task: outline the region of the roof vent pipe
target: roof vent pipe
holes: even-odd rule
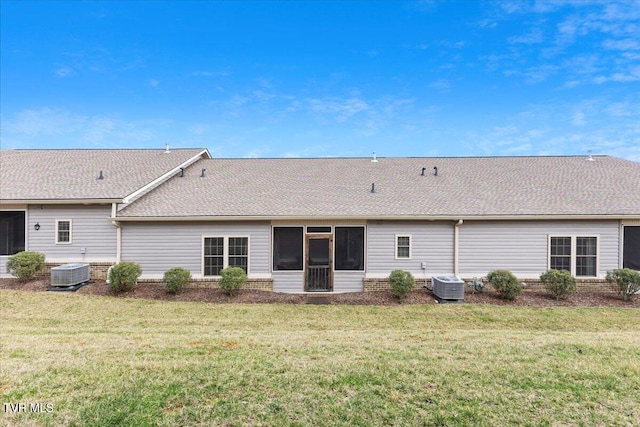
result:
[[[180,177],[184,177],[184,169],[182,166],[180,169],[180,175],[179,175]]]
[[[423,167],[421,172],[421,176],[425,176],[426,167]]]
[[[586,160],[589,161],[595,161],[595,159],[594,159],[592,154],[592,150],[588,150],[588,156]]]
[[[372,153],[373,157],[371,161],[373,163],[377,163],[378,161],[376,156],[376,152],[374,152]]]
[[[103,180],[104,178],[103,171],[101,170],[100,169],[99,176],[97,179],[99,180]]]
[[[371,194],[376,193],[375,187],[375,183],[372,183],[371,188],[371,193],[373,193]]]
[[[167,142],[166,147],[164,153],[167,154],[168,154],[172,151],[170,151],[170,147],[168,143]]]
[[[207,169],[203,168],[200,176],[201,178],[205,177],[205,174],[206,170]]]
[[[434,176],[438,176],[438,168],[436,167],[432,168],[434,169]]]

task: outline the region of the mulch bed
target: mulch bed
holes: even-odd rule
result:
[[[170,301],[191,301],[215,303],[272,304],[307,304],[309,295],[271,292],[267,291],[242,289],[235,296],[229,296],[217,288],[206,288],[190,287],[175,295],[167,294],[163,286],[155,284],[139,284],[133,290],[114,296],[104,281],[95,281],[77,290],[77,294]],[[581,291],[561,300],[557,300],[543,290],[526,289],[515,301],[502,300],[495,291],[490,290],[479,293],[466,292],[464,304],[483,304],[538,307],[566,306],[571,307],[613,307],[640,308],[640,296],[630,301],[624,301],[614,292],[605,290],[598,292]],[[346,293],[339,293],[328,295],[328,303],[338,305],[375,305],[386,306],[399,304],[397,297],[390,291],[376,291],[378,292]],[[47,291],[51,283],[47,280],[36,280],[24,283],[14,279],[0,279],[0,289],[8,289],[26,291]],[[428,289],[415,289],[407,295],[404,304],[437,304],[433,294]]]

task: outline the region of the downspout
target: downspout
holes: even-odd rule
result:
[[[454,275],[457,276],[459,275],[459,227],[465,222],[460,218],[454,226]]]
[[[116,229],[116,263],[119,263],[121,260],[122,235],[121,225],[117,220],[112,220],[112,224]],[[117,203],[112,203],[112,218],[115,218],[117,214]]]

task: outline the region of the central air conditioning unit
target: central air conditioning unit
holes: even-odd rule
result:
[[[72,263],[70,264],[65,264],[51,269],[51,286],[56,287],[62,287],[73,286],[87,282],[90,280],[90,265],[81,263]]]
[[[437,299],[442,302],[463,302],[464,298],[464,281],[455,276],[434,276],[432,279],[432,292]]]

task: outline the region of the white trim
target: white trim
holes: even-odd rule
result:
[[[220,278],[220,275],[205,275],[205,239],[210,238],[223,238],[223,269],[229,267],[229,238],[247,238],[247,276],[250,277],[251,251],[250,242],[251,240],[249,235],[232,235],[228,234],[220,235],[215,235],[203,234],[201,237],[201,269],[200,273],[203,278]]]
[[[411,260],[412,258],[412,235],[410,234],[396,234],[395,237],[395,260]],[[400,247],[398,240],[398,239],[402,237],[402,238],[407,237],[409,240],[408,246],[409,250],[409,254],[408,257],[400,257],[398,254],[398,250]],[[405,247],[407,246],[403,246],[401,247]]]
[[[165,222],[176,221],[205,221],[209,222],[218,221],[270,221],[272,225],[285,226],[286,221],[307,223],[311,224],[315,222],[324,223],[330,222],[335,224],[339,221],[351,223],[373,221],[457,221],[461,219],[465,221],[512,221],[533,220],[540,221],[563,220],[640,220],[640,215],[515,215],[459,216],[408,215],[392,215],[386,216],[366,215],[341,216],[337,215],[321,216],[294,216],[242,215],[227,215],[213,216],[209,215],[197,216],[123,216],[109,219],[123,221],[147,221],[152,222],[161,221]]]
[[[71,245],[73,241],[72,234],[73,227],[72,220],[70,219],[56,219],[55,222],[55,244],[58,245]],[[69,224],[69,231],[68,229],[69,236],[69,240],[67,241],[60,241],[59,238],[59,226],[61,222],[68,222]]]
[[[209,153],[206,149],[199,153],[163,175],[130,194],[124,197],[122,202],[125,204],[129,204],[145,194],[149,191],[155,188],[163,183],[171,177],[177,174],[181,169],[189,166],[204,157],[202,156]]]
[[[570,238],[571,249],[570,260],[570,272],[572,276],[583,279],[588,278],[600,278],[600,262],[601,258],[600,245],[600,235],[594,234],[570,234],[556,233],[548,235],[547,254],[547,270],[551,269],[551,238]],[[596,270],[594,276],[580,276],[576,275],[577,265],[577,238],[596,238],[596,264],[595,266]]]

